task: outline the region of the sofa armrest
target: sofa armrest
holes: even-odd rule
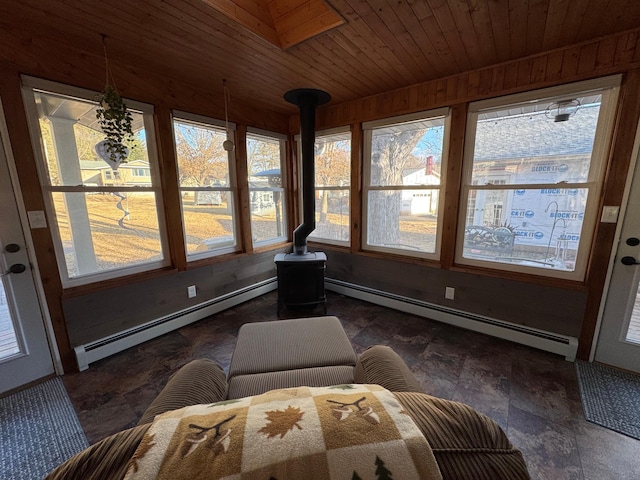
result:
[[[394,350],[387,346],[379,345],[371,347],[361,354],[356,363],[354,378],[356,383],[365,384],[377,384],[393,392],[415,392],[424,393],[423,388],[403,360]]]
[[[164,412],[181,408],[189,405],[213,403],[226,399],[228,386],[225,374],[221,367],[210,359],[198,359],[190,362],[179,369],[169,380],[164,388],[145,411],[138,423],[140,425],[152,422],[155,416]]]
[[[151,424],[146,424],[122,431],[105,438],[72,457],[53,470],[46,476],[44,480],[120,480],[124,478],[129,461],[133,456],[141,441]]]

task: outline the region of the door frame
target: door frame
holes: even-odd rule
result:
[[[631,154],[631,159],[625,183],[624,191],[618,215],[615,233],[610,254],[606,277],[600,302],[594,336],[593,337],[589,357],[589,363],[594,361],[602,327],[605,307],[611,284],[614,268],[622,234],[623,225],[629,204],[629,198],[634,177],[637,169],[640,168],[640,122],[637,127],[634,143]]]
[[[0,146],[3,150],[15,201],[20,221],[22,233],[27,249],[27,256],[32,266],[31,271],[40,308],[45,331],[55,373],[63,376],[64,370],[56,340],[55,333],[50,315],[38,264],[35,254],[35,248],[28,219],[27,211],[23,200],[21,186],[19,181],[12,148],[3,104],[0,97]]]

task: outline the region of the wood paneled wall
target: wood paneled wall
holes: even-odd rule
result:
[[[322,129],[379,119],[386,117],[458,104],[499,96],[628,71],[640,67],[640,31],[632,31],[595,41],[587,42],[564,49],[552,51],[442,79],[427,82],[342,104],[318,108],[317,128]],[[290,121],[290,129],[293,133],[299,129],[299,120],[293,116]]]

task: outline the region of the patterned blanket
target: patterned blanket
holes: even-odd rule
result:
[[[303,387],[270,391],[261,395],[207,405],[194,405],[157,416],[129,463],[125,480],[152,479],[168,480],[187,479],[250,479],[276,480],[293,479],[404,479],[442,480],[429,444],[391,392],[377,385],[343,385],[317,388]]]

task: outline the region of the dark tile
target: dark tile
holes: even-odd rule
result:
[[[594,424],[585,421],[576,427],[576,440],[582,463],[585,480],[637,480],[640,476],[640,441],[612,431]]]
[[[490,355],[478,354],[472,354],[466,357],[462,370],[459,377],[459,384],[465,385],[465,388],[489,394],[501,393],[508,396],[510,392],[512,370],[512,366],[510,357],[500,352],[495,352]]]
[[[507,433],[512,443],[522,452],[528,467],[532,480],[581,480],[583,476],[581,462],[574,432],[573,430],[534,414],[520,409],[511,405],[509,412],[509,422]]]
[[[573,410],[571,403],[568,398],[562,377],[554,371],[547,371],[543,368],[531,370],[527,369],[522,369],[514,363],[512,372],[511,391],[511,405],[528,412],[568,427],[572,427],[574,420],[572,414]]]
[[[136,413],[129,405],[123,397],[119,396],[115,396],[108,401],[94,408],[89,408],[77,411],[78,417],[85,433],[90,444],[92,444],[112,434],[131,427],[136,423],[139,417]]]
[[[497,390],[490,391],[486,389],[476,390],[463,382],[459,381],[451,398],[452,400],[466,404],[472,407],[479,412],[489,417],[499,424],[502,429],[506,432],[508,426],[509,408],[509,395],[501,391]]]

